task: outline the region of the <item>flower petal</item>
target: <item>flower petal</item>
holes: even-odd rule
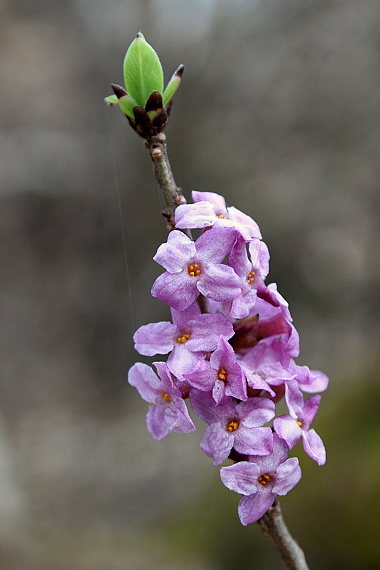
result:
[[[175,310],[180,311],[186,309],[195,301],[199,294],[196,281],[183,274],[172,274],[165,272],[158,277],[152,286],[151,293],[153,297],[156,297],[167,304]]]
[[[195,243],[195,247],[197,251],[197,255],[201,257],[202,261],[212,264],[220,264],[230,252],[238,235],[235,229],[231,227],[223,228],[214,227],[202,233]]]
[[[244,461],[243,461],[227,467],[222,467],[220,473],[221,479],[224,485],[229,489],[235,492],[245,495],[251,495],[256,493],[258,485],[257,479],[260,475],[260,471],[257,465]]]
[[[226,203],[224,197],[216,193],[210,192],[192,191],[192,198],[195,203],[202,201],[206,201],[212,204],[215,212],[215,216],[223,215],[227,215]]]
[[[162,321],[164,322],[152,323],[141,326],[135,333],[133,337],[135,344],[135,349],[141,354],[148,356],[153,356],[157,354],[165,354],[171,351],[174,345],[174,338],[177,328],[177,327],[168,321]]]
[[[317,371],[312,370],[310,373],[310,379],[308,383],[300,383],[300,387],[302,391],[309,393],[321,392],[327,389],[329,381],[328,377],[324,373]]]
[[[185,374],[192,372],[197,366],[199,362],[205,359],[206,352],[193,352],[187,349],[186,345],[176,344],[167,361],[168,366],[171,371],[178,379],[182,378]]]
[[[184,378],[188,381],[191,386],[198,390],[205,391],[211,390],[214,384],[216,376],[215,371],[211,367],[209,361],[203,360],[199,361],[194,369],[188,373],[183,374]]]
[[[303,432],[303,446],[306,453],[314,460],[320,465],[324,465],[326,461],[326,451],[322,440],[318,434],[317,434],[313,428],[307,432]]]
[[[181,272],[188,261],[193,257],[196,252],[194,242],[187,237],[184,233],[178,230],[173,230],[169,235],[166,243],[160,245],[153,259],[171,273],[177,273]]]
[[[224,407],[216,406],[213,398],[210,392],[205,392],[194,389],[190,393],[190,399],[193,411],[199,417],[206,423],[209,424],[219,422],[221,418],[221,414],[224,410]],[[234,410],[234,406],[230,404],[227,408],[226,417],[230,410]]]
[[[222,337],[227,340],[233,336],[234,332],[232,324],[224,317],[220,314],[203,314],[188,323],[191,325],[191,336],[189,340],[186,344],[189,350],[195,351],[205,351],[209,352],[215,350],[217,347],[220,337]]]
[[[240,294],[241,290],[241,283],[240,279],[236,274],[233,269],[225,265],[219,264],[215,264],[208,267],[200,278],[197,284],[198,290],[205,296],[219,302],[232,300]]]
[[[239,504],[238,512],[241,523],[245,526],[248,524],[255,522],[264,515],[267,510],[271,507],[276,497],[276,495],[269,490],[266,492],[259,492],[253,495],[242,497]]]
[[[254,455],[267,456],[273,451],[273,434],[271,428],[269,427],[246,428],[243,424],[239,428],[236,432],[233,447],[240,453],[247,455]]]
[[[132,366],[128,373],[128,382],[137,389],[141,397],[146,401],[151,403],[155,401],[160,390],[162,384],[152,369],[146,364],[138,362]]]
[[[321,395],[315,395],[308,399],[305,403],[302,410],[302,414],[300,416],[301,421],[302,419],[303,426],[305,430],[309,428],[315,417],[318,411],[321,398]]]
[[[298,458],[294,457],[289,459],[288,459],[277,468],[275,479],[275,483],[273,487],[273,492],[279,495],[285,495],[300,481],[302,474],[299,464]]]
[[[255,221],[249,216],[232,206],[227,208],[228,213],[228,217],[246,241],[249,241],[256,238],[261,239],[261,235],[259,227]]]
[[[213,226],[215,222],[218,218],[215,214],[213,206],[209,202],[201,201],[194,204],[186,204],[178,206],[175,211],[175,226],[181,229],[192,228],[203,228]]]
[[[237,409],[244,425],[248,428],[259,427],[271,420],[275,414],[275,406],[274,402],[266,398],[260,397],[253,397],[237,405]]]
[[[232,434],[224,429],[220,423],[213,423],[207,427],[206,431],[200,445],[201,449],[213,460],[214,465],[218,465],[227,459],[233,446],[234,438]]]
[[[279,437],[286,441],[287,444],[290,450],[298,443],[302,435],[302,431],[296,420],[289,415],[284,415],[278,417],[274,419],[273,425],[275,430]]]
[[[171,432],[174,428],[176,424],[178,415],[177,410],[165,402],[158,401],[158,403],[152,405],[149,409],[146,420],[148,429],[154,438],[159,441]]]

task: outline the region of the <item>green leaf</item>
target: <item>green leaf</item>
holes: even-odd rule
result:
[[[140,31],[129,47],[124,60],[124,77],[126,88],[129,94],[140,106],[144,107],[147,99],[152,91],[159,91],[161,94],[163,90],[163,70],[159,59],[155,51],[146,41],[142,33]]]
[[[134,115],[133,111],[134,107],[138,106],[137,102],[128,94],[118,99],[118,102],[119,106],[123,112],[133,120],[134,120]]]
[[[163,94],[163,106],[164,108],[170,99],[171,99],[178,88],[181,82],[182,74],[183,74],[184,66],[180,65],[171,78]]]
[[[107,104],[112,105],[116,105],[118,104],[118,100],[117,96],[113,94],[113,95],[108,96],[104,98],[104,100]]]

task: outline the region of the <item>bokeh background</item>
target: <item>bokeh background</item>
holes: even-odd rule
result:
[[[167,80],[180,62],[186,68],[167,131],[170,156],[176,179],[188,198],[192,189],[215,191],[257,220],[272,254],[269,281],[276,281],[290,308],[301,337],[300,363],[324,371],[332,378],[315,426],[327,445],[328,463],[320,468],[299,449],[304,477],[296,489],[281,501],[288,525],[305,550],[312,569],[370,570],[380,567],[379,514],[380,427],[379,348],[380,2],[373,0],[1,0],[0,29],[1,368],[0,387],[0,567],[5,570],[226,570],[230,568],[268,570],[282,567],[276,553],[256,525],[241,527],[237,517],[238,496],[224,488],[210,460],[198,449],[204,427],[189,435],[171,434],[158,445],[145,428],[146,404],[126,382],[127,370],[139,356],[133,352],[132,334],[139,325],[168,318],[168,309],[150,295],[151,284],[161,270],[151,259],[167,232],[160,214],[162,206],[146,149],[118,110],[103,105],[111,82],[122,83],[122,60],[129,44],[140,29],[160,54]]]

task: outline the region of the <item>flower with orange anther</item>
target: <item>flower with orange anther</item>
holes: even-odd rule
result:
[[[220,228],[216,227],[205,232],[194,242],[187,237],[182,231],[174,230],[169,234],[167,242],[161,245],[153,259],[165,268],[166,272],[158,277],[153,285],[151,293],[177,311],[182,311],[189,307],[196,300],[200,293],[207,297],[219,302],[232,300],[241,293],[241,281],[232,268],[222,263],[226,255],[230,252],[238,234],[234,228]]]
[[[191,404],[194,412],[204,421],[209,424],[201,443],[202,450],[214,460],[214,465],[219,465],[228,457],[232,449],[243,455],[268,455],[273,450],[273,436],[271,427],[261,427],[275,416],[275,404],[267,398],[251,398],[239,403],[233,398],[227,397],[217,406],[210,393],[197,390],[192,390],[190,394]]]
[[[133,365],[128,374],[128,380],[131,385],[136,387],[142,398],[151,404],[147,416],[147,427],[153,437],[159,441],[169,433],[173,431],[185,433],[195,430],[195,426],[191,419],[179,388],[174,383],[171,374],[166,364],[162,362],[156,362],[155,365],[160,377],[159,379],[150,367],[142,363],[137,363]]]
[[[197,303],[193,303],[189,308],[179,312],[172,309],[172,315],[173,323],[166,321],[144,325],[137,330],[134,336],[136,350],[141,354],[148,356],[153,356],[157,354],[165,354],[172,351],[167,361],[168,366],[172,373],[179,379],[186,373],[194,369],[200,360],[204,360],[207,353],[215,351],[221,338],[227,340],[234,335],[232,324],[220,314],[202,314]]]
[[[227,488],[243,495],[238,508],[239,517],[243,526],[256,521],[272,506],[277,495],[285,495],[301,480],[301,470],[298,459],[294,457],[289,459],[287,444],[274,433],[273,438],[273,452],[265,456],[250,456],[247,461],[241,461],[233,465],[221,468],[221,480]]]

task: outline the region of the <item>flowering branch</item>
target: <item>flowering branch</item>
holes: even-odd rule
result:
[[[279,552],[286,565],[289,570],[308,570],[308,568],[303,551],[292,537],[289,532],[283,519],[280,505],[278,501],[275,501],[272,507],[270,507],[264,515],[257,521],[261,529],[272,541]]]
[[[316,394],[327,389],[328,378],[321,372],[297,365],[294,359],[299,356],[299,338],[286,302],[278,292],[276,284],[264,283],[269,271],[269,253],[256,222],[238,209],[227,206],[223,197],[211,192],[192,191],[193,204],[187,204],[180,188],[176,185],[168,159],[164,129],[168,121],[173,95],[180,83],[184,66],[179,67],[163,91],[163,70],[157,55],[140,32],[130,46],[124,60],[125,88],[113,84],[114,95],[106,98],[107,103],[119,105],[134,130],[144,139],[152,160],[156,179],[164,196],[169,233],[167,242],[160,245],[153,259],[165,269],[152,285],[151,294],[167,304],[171,310],[172,320],[144,325],[134,335],[135,348],[142,355],[169,354],[166,362],[154,362],[157,374],[147,364],[135,363],[128,373],[128,381],[150,405],[146,420],[151,435],[159,441],[173,431],[187,433],[196,429],[185,401],[207,426],[200,447],[216,466],[230,458],[234,463],[220,468],[221,482],[229,489],[241,495],[237,513],[243,526],[256,521],[274,544],[290,570],[307,570],[304,554],[286,528],[276,496],[285,496],[300,480],[302,475],[298,457],[289,457],[289,452],[302,438],[304,451],[320,466],[327,460],[323,441],[311,426],[318,412],[321,396]],[[288,413],[276,417],[276,406],[284,398]],[[195,242],[191,236],[190,229],[198,229],[201,233]],[[304,394],[315,394],[304,400]]]

